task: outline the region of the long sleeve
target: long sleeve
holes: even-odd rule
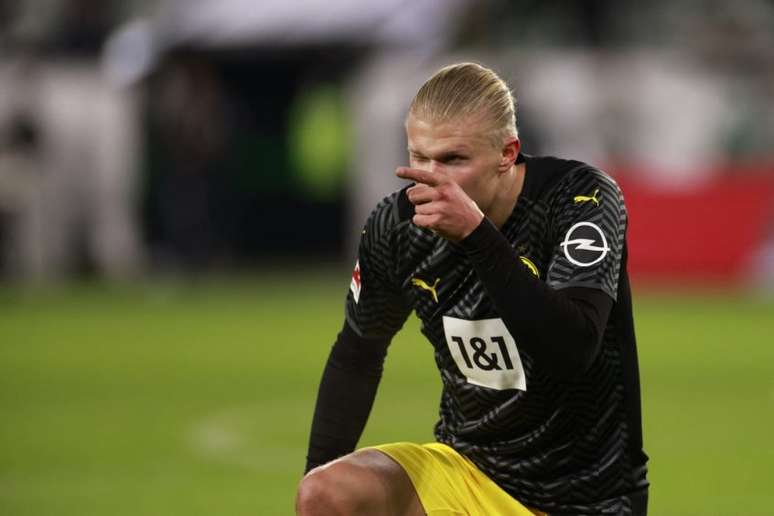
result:
[[[395,261],[391,235],[396,219],[395,215],[397,194],[393,194],[378,204],[367,221],[361,235],[358,255],[345,305],[345,323],[330,353],[322,375],[312,424],[306,470],[349,453],[355,449],[369,416],[381,377],[388,346],[393,336],[402,326],[411,311],[401,296],[392,272]]]
[[[573,287],[555,290],[536,277],[520,263],[508,241],[486,217],[482,222],[461,244],[505,324],[518,343],[540,363],[542,368],[559,378],[571,378],[581,374],[591,365],[599,352],[601,339],[614,301],[600,289]]]
[[[331,351],[322,375],[312,425],[307,458],[306,471],[353,451],[362,433],[370,413],[381,377],[387,349],[390,339],[366,339],[358,335],[345,323]]]

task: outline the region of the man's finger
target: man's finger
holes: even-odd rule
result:
[[[412,219],[413,223],[417,226],[432,229],[438,220],[437,215],[415,214]]]
[[[431,187],[421,184],[417,184],[407,190],[407,196],[410,202],[416,205],[434,201],[439,198],[438,192]]]
[[[398,167],[396,171],[396,175],[401,178],[415,181],[419,183],[431,186],[436,186],[442,183],[444,178],[441,174],[429,171],[409,168],[410,167]]]
[[[428,215],[430,214],[437,213],[439,206],[435,203],[428,202],[428,203],[417,204],[414,210],[416,214]]]

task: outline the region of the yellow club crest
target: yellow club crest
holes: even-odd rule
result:
[[[534,263],[528,258],[524,256],[520,256],[519,258],[522,263],[537,277],[539,278],[539,273],[538,269]]]

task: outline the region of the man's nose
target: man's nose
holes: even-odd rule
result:
[[[426,160],[413,165],[413,168],[429,172],[438,173],[444,173],[444,164],[435,160]]]

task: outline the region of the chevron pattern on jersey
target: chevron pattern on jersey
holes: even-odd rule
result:
[[[353,329],[365,337],[393,336],[413,309],[422,321],[422,332],[432,344],[443,387],[435,439],[448,444],[466,456],[499,485],[523,503],[551,513],[570,514],[629,514],[631,510],[627,494],[647,487],[643,455],[631,457],[631,425],[640,418],[626,411],[625,375],[633,371],[629,364],[623,364],[621,350],[636,343],[621,339],[613,314],[607,325],[600,354],[588,372],[579,380],[562,382],[550,377],[526,352],[519,350],[527,381],[527,390],[497,390],[470,384],[458,368],[449,350],[442,322],[443,315],[469,321],[499,317],[461,247],[411,223],[399,191],[381,201],[365,224],[359,250],[362,287],[358,303],[350,292],[346,305],[346,317]],[[626,267],[622,261],[627,219],[622,193],[610,176],[582,163],[549,158],[527,157],[525,187],[513,212],[500,230],[514,247],[514,266],[524,266],[518,256],[525,256],[537,267],[541,279],[555,289],[576,286],[600,289],[616,300],[621,294],[619,284]],[[593,224],[603,232],[606,246],[595,240],[594,227],[562,246],[573,226],[579,223]],[[412,278],[436,287],[437,301]],[[567,256],[579,261],[603,258],[591,265],[577,266]]]
[[[592,266],[578,266],[570,262],[563,249],[557,249],[549,268],[547,283],[555,288],[574,286],[585,286],[600,287],[615,300],[627,221],[627,217],[622,194],[616,183],[609,177],[594,169],[584,169],[573,174],[556,187],[556,192],[552,192],[550,209],[553,225],[549,228],[554,242],[561,242],[575,223],[591,223],[602,229],[610,249],[602,261]],[[595,198],[597,202],[582,201],[580,203],[574,200],[580,192],[590,193],[596,192]]]

